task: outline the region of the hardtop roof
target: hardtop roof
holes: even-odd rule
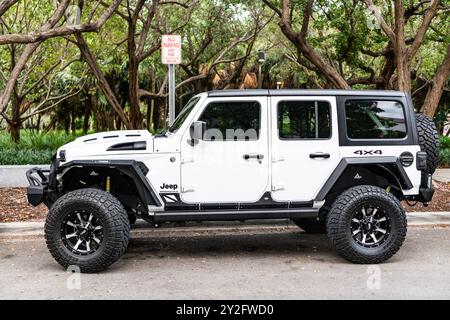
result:
[[[256,89],[229,89],[225,90],[207,91],[208,97],[236,97],[259,96],[358,96],[389,97],[401,97],[405,96],[405,92],[401,91],[387,90],[349,90],[327,89]]]

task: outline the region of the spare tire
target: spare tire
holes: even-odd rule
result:
[[[438,164],[440,158],[439,135],[435,124],[430,117],[420,113],[416,113],[416,121],[418,132],[419,143],[421,150],[427,152],[427,165],[424,171],[427,173],[433,174]]]

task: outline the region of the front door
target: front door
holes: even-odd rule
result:
[[[272,196],[275,201],[309,201],[313,200],[330,175],[339,163],[339,146],[336,110],[336,97],[272,97],[271,101],[272,153]]]
[[[222,203],[255,202],[259,200],[267,189],[269,181],[268,128],[268,114],[267,97],[236,98],[218,99],[211,98],[206,101],[194,118],[194,120],[206,122],[206,131],[202,140],[193,146],[187,143],[189,136],[189,129],[185,132],[181,144],[182,163],[181,168],[181,197],[184,202],[191,203]]]

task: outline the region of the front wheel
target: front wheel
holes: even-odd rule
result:
[[[66,194],[57,200],[50,209],[45,225],[45,236],[48,249],[57,262],[64,267],[75,266],[79,267],[81,272],[98,272],[104,270],[120,258],[128,246],[130,225],[127,213],[119,201],[109,193],[96,189],[80,189]]]
[[[369,264],[381,263],[394,255],[400,248],[406,236],[407,228],[406,215],[399,201],[391,194],[380,188],[372,186],[358,186],[349,189],[339,196],[333,205],[327,217],[327,232],[333,246],[341,256],[354,263]]]

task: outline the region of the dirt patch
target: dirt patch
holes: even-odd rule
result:
[[[412,212],[417,211],[423,212],[424,211],[428,212],[439,211],[450,211],[450,183],[441,182],[433,181],[433,185],[435,192],[432,200],[426,208],[423,204],[419,203],[414,206],[410,206],[405,202],[402,203],[405,209]]]
[[[26,198],[26,188],[0,188],[0,222],[32,221],[37,221],[45,219],[47,212],[47,207],[42,204],[37,207],[34,207],[28,204]]]
[[[33,221],[41,221],[45,219],[48,210],[46,206],[42,204],[38,207],[34,207],[28,204],[26,198],[26,188],[0,188],[0,222]],[[403,202],[403,205],[407,211],[450,211],[450,183],[437,182],[434,180],[433,185],[435,189],[435,193],[432,201],[427,208],[419,203],[415,206],[412,207]]]

